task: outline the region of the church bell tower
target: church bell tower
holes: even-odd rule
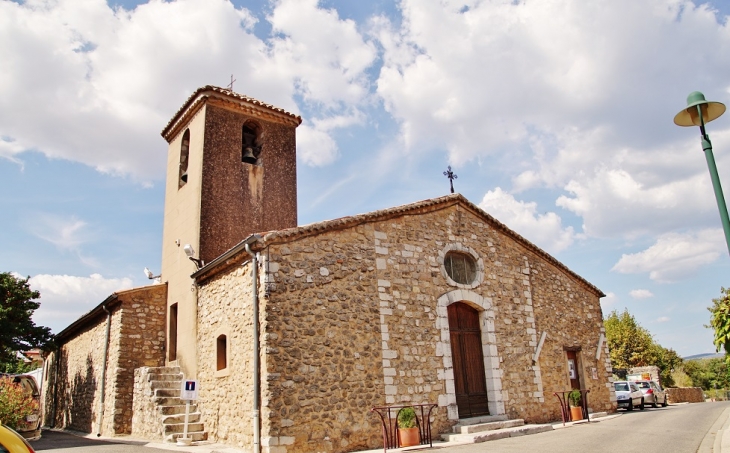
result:
[[[177,112],[163,130],[162,135],[169,144],[168,150],[161,275],[168,286],[166,363],[180,366],[187,377],[194,378],[197,373],[196,341],[197,297],[191,276],[199,266],[211,261],[253,233],[287,228],[297,226],[296,150],[295,131],[301,120],[299,116],[224,88],[205,86],[195,91]]]

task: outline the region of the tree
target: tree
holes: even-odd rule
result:
[[[614,369],[627,369],[644,366],[655,366],[659,367],[662,386],[674,386],[674,381],[671,372],[680,367],[683,361],[673,349],[667,349],[655,342],[649,331],[641,326],[629,312],[627,308],[621,313],[613,310],[604,321],[612,365]]]
[[[721,287],[722,294],[720,298],[713,299],[713,306],[707,308],[711,312],[710,325],[705,327],[714,329],[714,342],[717,352],[724,348],[727,360],[730,353],[730,288]]]
[[[680,369],[683,362],[683,359],[671,348],[668,349],[656,343],[656,350],[657,360],[655,364],[660,370],[660,377],[662,385],[666,387],[672,387],[676,384],[674,379],[673,372]]]
[[[29,278],[17,278],[9,273],[0,273],[0,364],[5,368],[18,362],[17,353],[27,351],[33,348],[38,348],[46,350],[51,349],[54,344],[54,339],[49,328],[35,325],[31,318],[34,311],[40,307],[40,303],[34,300],[40,298],[40,292],[31,290],[28,282]]]
[[[658,351],[650,333],[638,324],[633,316],[626,309],[620,314],[614,309],[604,321],[612,365],[615,368],[627,368],[655,365],[658,360]]]

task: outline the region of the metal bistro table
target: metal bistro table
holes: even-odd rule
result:
[[[424,404],[410,404],[387,406],[377,406],[372,408],[371,411],[377,413],[381,420],[384,447],[384,451],[390,448],[399,448],[397,418],[400,411],[407,407],[412,407],[416,413],[416,425],[419,431],[420,445],[428,445],[433,448],[430,416],[433,410],[438,404],[426,403]]]
[[[552,393],[558,398],[561,406],[561,413],[563,424],[564,426],[566,421],[571,421],[571,417],[570,408],[568,401],[567,394],[571,393],[574,390],[567,390],[569,391],[557,392]],[[588,411],[588,398],[587,394],[591,391],[584,389],[578,389],[581,393],[581,405],[582,409],[583,419],[590,422]]]

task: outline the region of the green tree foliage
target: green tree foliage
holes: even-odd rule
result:
[[[627,369],[645,366],[655,366],[659,367],[662,386],[674,386],[672,372],[682,364],[682,360],[674,350],[665,348],[655,342],[649,331],[641,326],[629,312],[626,308],[622,313],[613,310],[604,321],[612,365],[614,369]]]
[[[620,314],[614,309],[604,321],[612,365],[615,368],[627,368],[654,365],[657,361],[657,349],[650,333],[638,324],[633,316],[626,309]]]
[[[689,378],[693,387],[700,387],[706,390],[717,388],[730,388],[730,374],[728,374],[728,366],[724,359],[718,358],[712,359],[692,360],[684,362],[682,366],[682,370]]]
[[[19,384],[13,382],[12,378],[6,377],[0,377],[0,422],[16,430],[26,417],[38,411],[38,402],[33,399],[32,395],[28,392]]]
[[[683,360],[674,350],[665,348],[658,344],[655,343],[657,360],[654,364],[656,366],[660,369],[660,377],[662,385],[666,387],[672,387],[676,385],[673,374],[673,371],[681,368]]]
[[[709,327],[714,330],[714,342],[717,353],[723,348],[727,357],[730,352],[730,288],[721,287],[722,294],[720,298],[713,299],[713,306],[707,308],[711,314]]]
[[[17,365],[17,353],[34,348],[49,349],[53,347],[53,335],[48,327],[36,326],[31,318],[35,310],[39,308],[40,303],[36,301],[40,296],[39,291],[32,291],[28,283],[28,279],[17,278],[8,272],[0,273],[0,363],[2,367]]]

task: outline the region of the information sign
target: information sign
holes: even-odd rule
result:
[[[180,399],[185,400],[198,400],[199,385],[197,380],[183,380],[181,384],[181,393]]]

